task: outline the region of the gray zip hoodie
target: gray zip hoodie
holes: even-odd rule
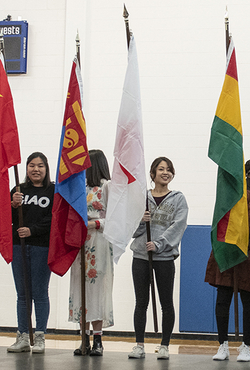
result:
[[[188,206],[184,195],[179,191],[171,191],[157,207],[157,205],[152,195],[150,189],[148,192],[148,201],[151,218],[150,224],[151,234],[151,241],[153,241],[156,247],[156,251],[152,253],[153,260],[171,260],[176,259],[179,255],[179,245],[187,225]],[[141,222],[138,228],[132,237],[135,238],[130,247],[133,252],[133,257],[148,260],[148,254],[146,248],[147,237],[146,228],[146,222]]]

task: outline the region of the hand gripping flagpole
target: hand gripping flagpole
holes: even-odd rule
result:
[[[29,334],[30,342],[31,346],[33,346],[33,333],[32,329],[31,310],[30,289],[30,284],[28,276],[27,267],[26,252],[25,239],[20,237],[22,256],[22,260],[24,279],[25,298],[26,302],[27,319],[28,321]],[[6,71],[5,52],[3,35],[1,29],[0,36],[0,51],[3,55],[5,71]],[[17,165],[14,165],[14,169],[16,185],[16,191],[20,193],[20,188],[18,170]],[[23,217],[22,206],[21,204],[18,208],[19,224],[19,228],[24,226],[23,225]]]
[[[238,342],[239,338],[239,326],[238,307],[238,265],[237,265],[233,267],[234,287],[234,311],[235,315],[234,319],[235,323],[235,338]],[[226,48],[226,54],[228,54],[229,44],[230,46],[231,37],[229,33],[229,20],[227,8],[226,6],[225,20]]]
[[[154,330],[156,334],[158,332],[157,313],[156,307],[155,290],[154,279],[152,263],[152,251],[148,251],[149,262],[150,282],[151,290],[152,304],[153,312]],[[125,23],[126,32],[128,49],[129,49],[131,34],[129,27],[129,19],[128,21],[129,14],[126,8],[125,4],[124,3],[124,8],[123,15]],[[146,222],[147,237],[147,241],[151,241],[150,222]],[[146,199],[146,211],[148,211],[148,196]]]
[[[81,325],[82,335],[81,333],[82,343],[82,355],[86,355],[86,338],[85,334],[86,324],[86,312],[85,305],[86,307],[85,288],[85,246],[84,244],[81,248],[81,298],[82,312],[81,321],[82,319]],[[78,32],[75,40],[76,42],[76,53],[78,62],[80,68],[80,40]]]

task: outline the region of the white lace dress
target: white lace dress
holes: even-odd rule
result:
[[[109,182],[102,179],[100,188],[97,186],[93,188],[87,186],[87,196],[88,220],[98,220],[100,223],[100,227],[97,231],[96,229],[88,230],[88,233],[85,244],[85,269],[86,273],[85,278],[86,302],[86,322],[90,322],[98,320],[103,320],[103,328],[114,325],[113,316],[112,291],[113,285],[113,255],[112,246],[103,236],[103,231],[105,219],[108,194],[108,188]],[[71,267],[69,306],[69,321],[76,322],[80,322],[81,314],[81,253],[80,251]]]

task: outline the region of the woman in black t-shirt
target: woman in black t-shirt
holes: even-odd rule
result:
[[[48,288],[51,273],[47,263],[53,199],[54,195],[54,185],[50,180],[49,167],[47,159],[43,153],[35,152],[28,157],[26,165],[26,178],[24,183],[20,185],[20,193],[14,187],[11,192],[12,217],[13,229],[13,255],[12,268],[17,294],[17,312],[18,328],[16,342],[6,349],[9,352],[26,352],[30,351],[28,320],[26,305],[24,277],[21,244],[20,238],[25,238],[26,260],[29,284],[31,303],[34,301],[36,320],[36,329],[34,339],[33,353],[43,353],[45,349],[45,345],[44,334],[46,330],[49,313],[49,305]],[[23,218],[23,227],[19,227],[18,222],[18,207],[22,204]]]

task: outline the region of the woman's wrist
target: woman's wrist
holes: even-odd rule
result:
[[[14,203],[13,199],[11,202],[12,209],[13,208],[18,208],[19,205]]]

